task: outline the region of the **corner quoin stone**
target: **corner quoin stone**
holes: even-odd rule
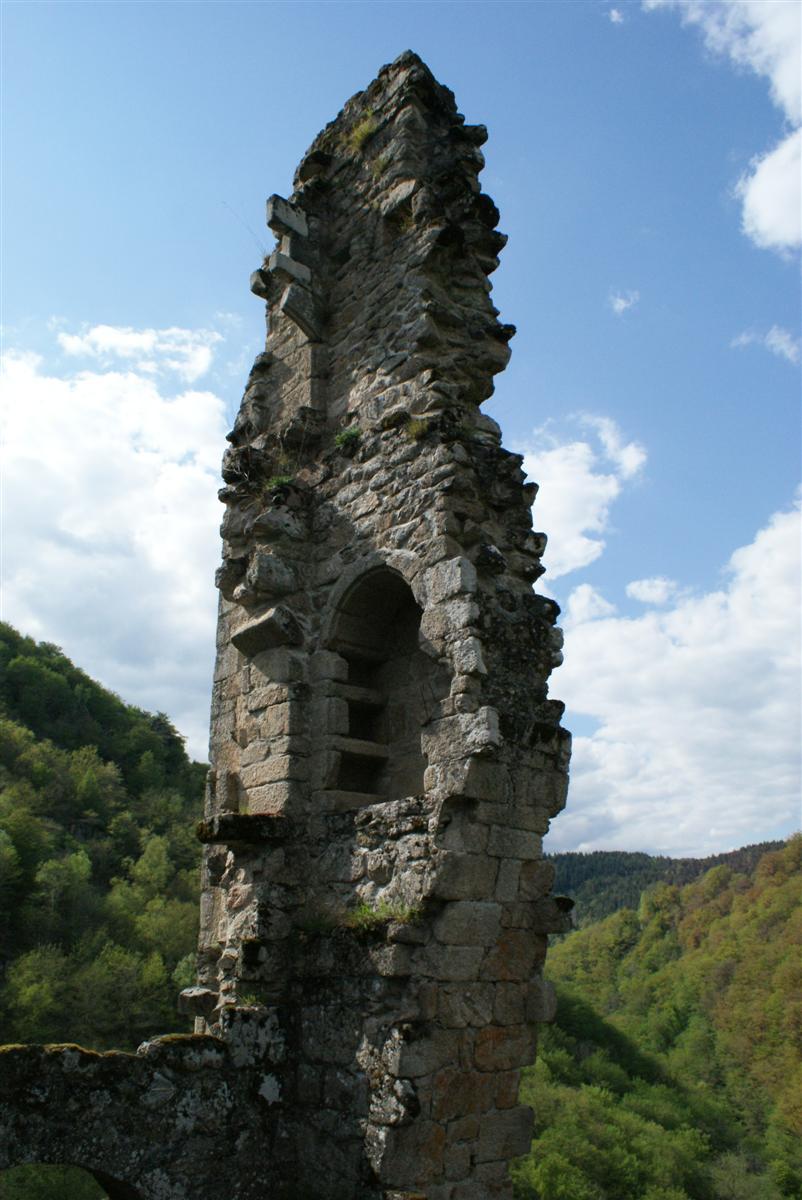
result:
[[[508,1161],[528,1149],[532,1116],[516,1102],[519,1073],[535,1052],[536,1022],[553,1016],[553,995],[541,975],[547,932],[566,928],[566,905],[549,896],[553,873],[541,859],[540,838],[564,803],[569,752],[560,703],[548,697],[547,678],[559,658],[558,606],[533,592],[546,539],[530,529],[534,485],[525,482],[521,457],[502,449],[498,425],[479,411],[508,359],[513,327],[499,322],[488,282],[506,238],[496,230],[498,211],[478,183],[486,129],[465,124],[451,93],[408,51],[349,102],[303,157],[290,198],[270,197],[266,217],[279,242],[252,277],[252,289],[267,302],[267,344],[254,363],[223,461],[223,558],[206,811],[197,986],[182,993],[181,1008],[195,1017],[195,1035],[154,1039],[134,1054],[97,1054],[74,1047],[16,1047],[0,1053],[0,1168],[27,1161],[76,1163],[95,1173],[114,1200],[283,1200],[314,1196],[320,1200],[509,1200]]]

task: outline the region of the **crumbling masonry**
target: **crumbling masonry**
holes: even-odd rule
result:
[[[196,1019],[195,1035],[154,1039],[134,1054],[93,1054],[74,1047],[16,1048],[1,1055],[3,1166],[22,1161],[77,1163],[95,1173],[113,1197],[153,1200],[485,1200],[509,1197],[508,1160],[529,1150],[532,1114],[517,1101],[520,1068],[534,1059],[536,1023],[552,1016],[552,996],[541,975],[548,932],[566,928],[566,904],[551,896],[552,869],[541,857],[541,837],[565,800],[569,737],[559,725],[563,705],[547,698],[547,676],[561,658],[556,604],[534,592],[545,538],[530,530],[534,483],[525,484],[519,456],[501,449],[498,425],[479,410],[508,357],[512,327],[498,323],[488,280],[504,242],[494,204],[479,187],[484,127],[466,125],[452,98],[416,56],[406,52],[324,129],[300,164],[291,199],[270,198],[267,217],[278,247],[252,278],[252,290],[267,301],[267,349],[256,358],[223,462],[224,544],[212,726],[212,764],[205,817],[199,981],[181,1000]]]

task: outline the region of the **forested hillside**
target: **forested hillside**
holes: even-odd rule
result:
[[[0,624],[0,1041],[77,1041],[94,1048],[132,1048],[151,1033],[187,1028],[176,1012],[176,991],[194,980],[199,848],[194,832],[200,813],[205,767],[189,762],[181,739],[163,713],[155,716],[125,704],[73,665],[56,646],[37,643]]]
[[[556,855],[559,890],[620,910],[569,935],[549,952],[548,972],[560,992],[557,1023],[543,1031],[537,1065],[524,1074],[523,1097],[537,1112],[533,1151],[515,1166],[517,1200],[802,1200],[802,836],[768,854],[760,846],[717,857],[720,864],[702,874],[706,860],[672,860],[632,854]],[[77,1041],[89,1046],[131,1048],[152,1034],[187,1028],[175,1011],[176,992],[194,978],[199,846],[195,838],[205,767],[190,762],[169,719],[128,706],[80,671],[57,649],[0,626],[0,1041]],[[94,1200],[104,1194],[86,1174],[37,1166],[0,1175],[2,1200]]]
[[[690,883],[715,866],[725,865],[738,872],[751,872],[763,854],[782,848],[783,842],[775,841],[751,845],[732,851],[701,858],[672,858],[641,853],[620,851],[568,852],[549,856],[556,869],[555,891],[572,897],[576,903],[575,918],[580,928],[601,919],[624,907],[637,908],[641,893],[658,882],[680,885]]]
[[[719,865],[685,888],[660,883],[643,895],[637,910],[626,909],[569,936],[549,952],[548,973],[558,987],[560,1001],[556,1026],[544,1032],[537,1065],[527,1073],[523,1094],[536,1111],[536,1138],[530,1155],[519,1163],[516,1174],[518,1200],[774,1200],[802,1196],[802,837],[797,836],[780,851],[765,854],[749,874]]]

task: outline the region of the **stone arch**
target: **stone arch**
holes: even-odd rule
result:
[[[347,670],[338,690],[347,707],[347,734],[340,739],[334,788],[341,792],[386,800],[423,793],[426,761],[421,744],[421,729],[435,716],[439,701],[449,691],[449,671],[422,648],[420,634],[422,610],[409,583],[396,567],[374,561],[339,591],[327,623],[326,646],[343,660]]]

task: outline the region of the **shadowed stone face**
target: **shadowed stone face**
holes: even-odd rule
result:
[[[205,843],[198,986],[182,994],[183,1009],[196,1015],[196,1037],[151,1042],[136,1056],[77,1056],[74,1069],[50,1050],[9,1052],[18,1099],[2,1109],[13,1160],[48,1160],[71,1137],[76,1160],[134,1186],[143,1197],[317,1197],[323,1200],[474,1200],[510,1197],[507,1162],[528,1149],[531,1117],[517,1102],[519,1069],[534,1058],[536,1022],[552,1016],[553,1000],[541,974],[548,932],[567,928],[568,915],[550,894],[551,874],[541,857],[541,837],[565,800],[569,743],[546,680],[561,656],[556,604],[533,593],[545,539],[530,528],[534,484],[525,484],[520,457],[501,449],[498,426],[478,410],[508,358],[512,327],[499,324],[487,281],[506,238],[495,230],[498,212],[478,184],[484,128],[465,125],[452,97],[409,52],[383,71],[319,136],[298,167],[293,195],[267,202],[277,247],[252,277],[252,290],[267,301],[267,348],[256,358],[223,462],[223,555],[208,794],[201,836]],[[34,1131],[23,1127],[34,1101],[34,1068],[52,1083]],[[103,1071],[107,1109],[85,1117]],[[124,1127],[103,1147],[101,1130]]]

